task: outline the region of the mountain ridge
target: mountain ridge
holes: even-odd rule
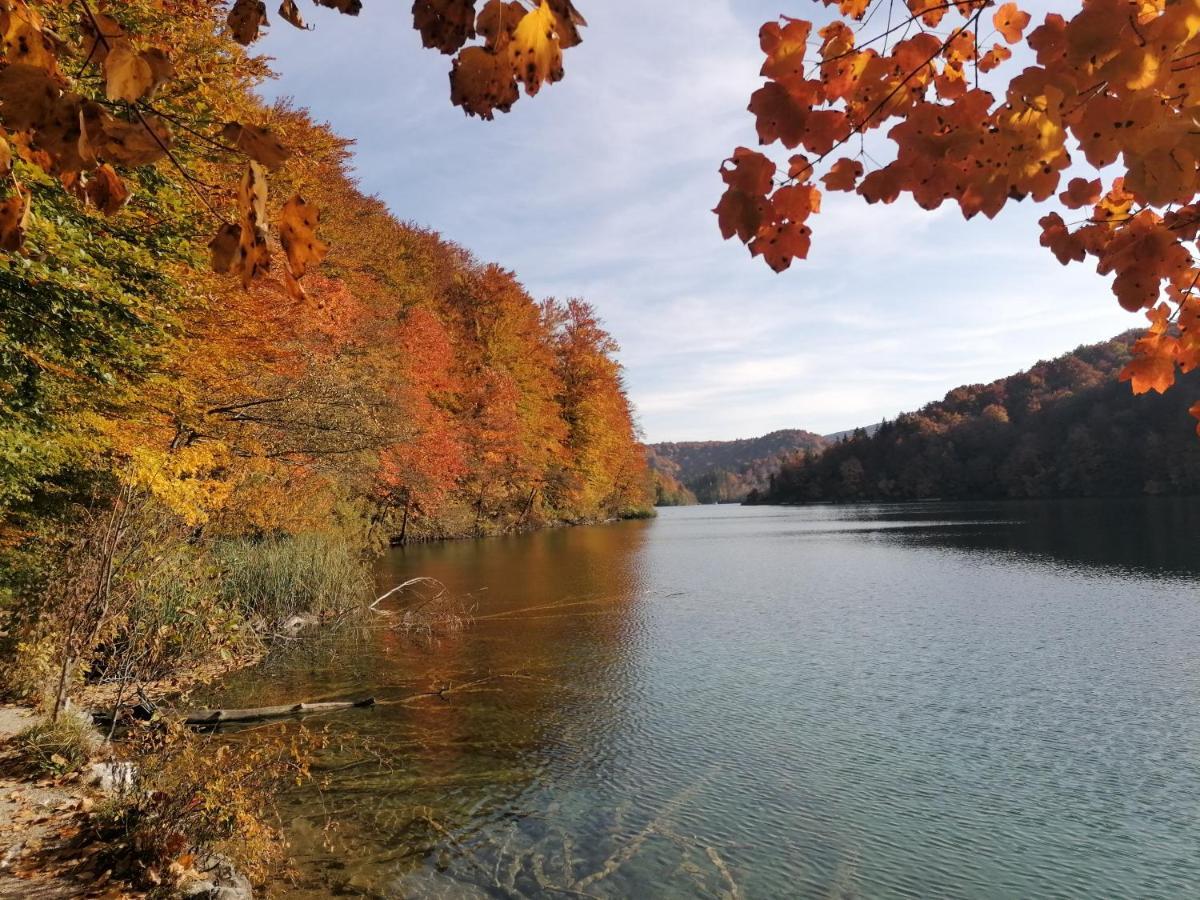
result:
[[[724,441],[657,442],[646,446],[647,459],[658,477],[659,505],[679,505],[691,501],[706,502],[740,502],[752,492],[766,488],[770,476],[785,459],[800,453],[818,452],[828,444],[825,437],[803,429],[780,429],[758,437]],[[679,486],[694,495],[691,499],[678,491]]]

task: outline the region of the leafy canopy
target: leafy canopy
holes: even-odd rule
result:
[[[715,210],[724,237],[736,237],[777,272],[806,257],[811,244],[810,217],[819,212],[822,189],[856,193],[869,203],[890,203],[906,193],[925,210],[956,202],[965,217],[994,217],[1010,202],[1057,203],[1041,220],[1041,241],[1064,265],[1094,257],[1099,274],[1111,276],[1113,292],[1125,310],[1145,311],[1152,324],[1120,376],[1138,393],[1167,390],[1181,371],[1200,367],[1200,272],[1191,248],[1200,230],[1200,129],[1200,2],[1196,0],[1086,0],[1036,22],[1014,2],[997,6],[992,0],[823,0],[842,15],[819,29],[810,21],[787,17],[763,25],[760,35],[765,83],[749,101],[762,146],[784,150],[782,161],[739,147],[721,167],[726,190]],[[1200,402],[1190,412],[1200,419]]]
[[[20,252],[29,229],[32,199],[13,164],[23,162],[54,178],[86,204],[111,217],[124,207],[132,192],[119,170],[168,163],[199,195],[219,225],[210,245],[213,270],[238,275],[246,288],[271,270],[270,218],[266,170],[278,170],[293,153],[267,126],[235,120],[215,125],[172,108],[171,98],[194,93],[197,81],[212,73],[195,72],[195,60],[174,59],[170,32],[161,27],[164,15],[204,17],[215,4],[201,0],[175,0],[146,13],[139,3],[111,3],[101,7],[97,0],[0,0],[0,176],[11,180],[7,195],[0,198],[0,251]],[[519,98],[519,84],[529,96],[563,77],[562,51],[581,43],[579,28],[587,23],[569,0],[531,0],[530,5],[492,0],[476,11],[476,0],[414,0],[413,19],[426,47],[457,55],[451,74],[451,100],[468,114],[491,120],[496,109],[507,112]],[[294,297],[304,297],[300,281],[309,266],[320,262],[327,248],[316,235],[317,213],[298,194],[282,205],[277,230],[286,258],[281,284]],[[176,142],[178,133],[225,154],[244,166],[233,209],[223,210],[221,199],[208,196],[208,186],[183,166]],[[226,39],[244,46],[256,43],[270,23],[263,0],[233,0],[225,17]],[[283,0],[278,15],[295,28],[308,28],[294,0]],[[319,5],[353,17],[361,11],[360,0],[317,0]]]

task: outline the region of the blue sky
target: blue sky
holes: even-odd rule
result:
[[[293,97],[356,142],[356,165],[364,191],[379,195],[399,218],[435,228],[482,258],[514,269],[534,296],[582,296],[594,304],[618,341],[639,420],[649,440],[733,439],[795,426],[827,434],[919,407],[959,384],[992,380],[1084,343],[1103,339],[1142,322],[1119,308],[1106,282],[1086,264],[1063,268],[1038,243],[1040,209],[1012,203],[997,220],[964,222],[954,206],[927,213],[908,203],[869,207],[855,195],[826,194],[809,260],[777,276],[739,244],[722,242],[711,210],[723,189],[717,167],[736,145],[756,146],[753,118],[744,109],[759,80],[758,26],[781,11],[798,16],[825,15],[811,0],[592,0],[578,4],[590,21],[584,44],[565,53],[567,78],[490,123],[468,118],[448,103],[448,57],[422,49],[405,4],[367,0],[357,20],[306,5],[303,13],[318,29],[302,34],[277,19],[259,49],[271,57],[280,76],[267,93]]]

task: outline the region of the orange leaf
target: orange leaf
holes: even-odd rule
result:
[[[767,194],[772,188],[776,167],[775,163],[762,154],[744,147],[738,147],[734,152],[732,157],[726,160],[721,169],[722,178],[729,187],[748,194],[761,196]],[[732,163],[732,168],[725,168],[728,163]]]
[[[854,191],[857,185],[858,179],[862,177],[864,170],[862,163],[848,158],[841,158],[834,163],[827,174],[820,179],[828,191]]]
[[[1157,354],[1148,356],[1140,356],[1130,361],[1119,375],[1119,381],[1131,381],[1133,393],[1139,395],[1153,390],[1164,394],[1175,382],[1175,364],[1174,359]]]
[[[1020,40],[1023,32],[1031,20],[1030,15],[1019,8],[1016,3],[1010,2],[1000,7],[993,17],[993,22],[996,28],[1008,43],[1015,44]]]
[[[750,245],[752,255],[762,255],[770,267],[777,272],[782,272],[789,268],[793,260],[806,258],[811,242],[811,230],[805,225],[794,223],[785,223],[764,228]]]
[[[730,187],[723,195],[717,206],[713,211],[718,216],[719,226],[724,239],[729,240],[736,234],[742,242],[749,242],[759,231],[768,213],[768,204],[762,196],[755,196]]]
[[[1087,206],[1094,205],[1100,200],[1102,185],[1099,178],[1089,181],[1083,178],[1077,177],[1071,179],[1066,190],[1059,194],[1060,201],[1069,209],[1077,209]]]

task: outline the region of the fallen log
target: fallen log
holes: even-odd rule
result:
[[[190,726],[256,722],[272,719],[340,710],[344,709],[373,707],[377,704],[373,696],[357,700],[308,703],[303,702],[292,704],[243,709],[202,709],[187,713],[184,718],[184,723]]]

